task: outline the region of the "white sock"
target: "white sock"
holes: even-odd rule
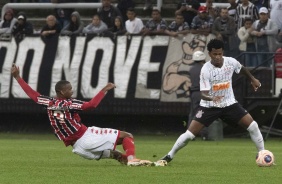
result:
[[[255,144],[257,148],[258,151],[264,150],[264,141],[261,133],[258,127],[258,125],[256,121],[253,121],[249,126],[247,129],[249,132],[252,140]]]
[[[175,143],[171,150],[168,154],[172,159],[177,152],[188,144],[189,140],[191,140],[196,137],[188,130],[186,132],[179,136],[179,137]]]

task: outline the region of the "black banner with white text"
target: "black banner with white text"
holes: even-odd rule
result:
[[[207,53],[205,45],[214,35],[205,36],[189,34],[184,37],[152,36],[123,36],[113,37],[89,35],[85,36],[55,36],[47,39],[39,36],[34,36],[26,37],[22,40],[18,42],[13,37],[11,41],[0,41],[0,112],[38,112],[42,110],[33,102],[27,96],[17,83],[12,77],[10,72],[12,64],[15,63],[20,67],[20,74],[27,83],[35,90],[44,95],[51,96],[55,96],[54,87],[57,81],[64,79],[70,81],[74,92],[73,97],[87,101],[97,94],[108,82],[113,82],[117,86],[114,90],[110,91],[95,112],[102,114],[171,114],[176,115],[187,114],[189,110],[189,88],[191,84],[190,79],[189,70],[192,63],[192,54],[194,51],[201,50]]]

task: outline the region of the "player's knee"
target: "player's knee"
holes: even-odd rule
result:
[[[122,131],[120,131],[120,138],[123,138],[121,139],[128,137],[134,138],[132,137],[134,136],[130,133]]]

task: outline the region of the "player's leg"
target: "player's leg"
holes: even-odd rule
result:
[[[121,131],[120,130],[120,134],[117,141],[117,145],[122,145],[125,152],[126,153],[122,155],[122,158],[127,160],[130,161],[131,161],[131,160],[136,158],[135,153],[135,151],[134,138],[132,134],[127,132]]]
[[[187,131],[181,135],[179,137],[175,143],[172,148],[167,155],[160,159],[161,160],[165,160],[168,162],[170,162],[173,158],[176,153],[181,149],[187,145],[189,141],[194,139],[197,134],[206,126],[207,128],[214,120],[218,119],[221,112],[222,111],[218,108],[209,108],[201,107],[201,105],[198,109],[196,114],[189,127]]]
[[[165,161],[170,162],[173,158],[176,153],[181,149],[187,145],[189,141],[194,139],[195,137],[201,130],[204,126],[204,125],[195,120],[192,120],[192,121],[186,132],[180,135],[178,139],[176,141],[172,148],[167,155],[160,159],[161,160],[167,160]]]
[[[239,124],[239,125],[243,127],[249,131],[250,136],[252,140],[255,144],[258,151],[264,150],[264,142],[263,137],[259,129],[257,122],[253,120],[252,116],[248,113],[240,119]]]
[[[96,127],[92,126],[94,127],[89,127],[82,137],[76,141],[76,142],[73,146],[73,153],[75,153],[87,159],[96,160],[98,160],[108,158],[115,159],[121,162],[122,154],[122,153],[115,149],[120,136],[120,131],[115,129],[103,128]]]
[[[121,131],[120,132],[118,139],[117,144],[122,144],[123,148],[125,152],[125,154],[122,154],[121,161],[127,160],[127,165],[131,166],[148,165],[154,164],[150,161],[146,160],[141,160],[136,158],[135,151],[134,138],[132,134],[127,132]]]
[[[252,140],[255,144],[258,151],[263,150],[264,150],[264,142],[263,137],[259,129],[257,122],[253,120],[252,116],[239,104],[237,103],[234,104],[225,109],[225,113],[232,121],[237,122],[238,122],[239,125],[246,129],[249,133]]]

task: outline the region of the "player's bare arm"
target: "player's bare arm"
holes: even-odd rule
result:
[[[261,88],[261,84],[260,81],[253,76],[249,71],[250,70],[247,70],[243,65],[240,71],[240,74],[242,74],[249,78],[251,81],[251,85],[252,85],[254,90],[257,91],[260,86]]]
[[[201,91],[201,98],[204,100],[209,101],[218,102],[225,96],[213,96],[209,94],[209,91]]]

